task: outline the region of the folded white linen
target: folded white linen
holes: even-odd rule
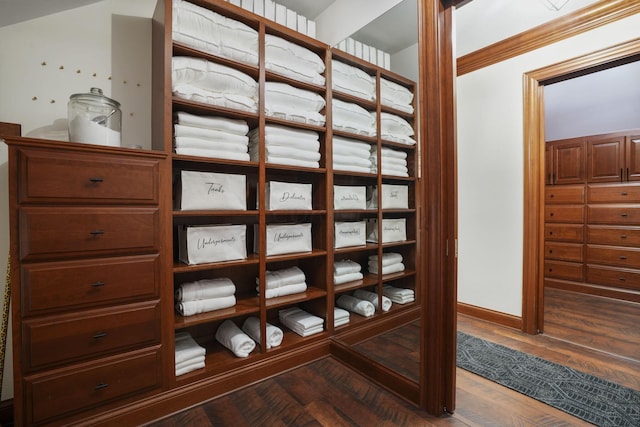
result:
[[[307,90],[297,88],[285,83],[273,82],[265,82],[265,109],[275,111],[294,111],[299,110],[305,112],[320,112],[324,107],[326,103],[323,97],[317,93]]]
[[[382,275],[390,274],[404,271],[406,266],[402,263],[397,263],[387,266],[383,266],[382,271]],[[378,274],[378,264],[369,262],[368,266],[369,268],[369,272],[373,274]]]
[[[277,156],[267,155],[266,162],[273,164],[280,164],[294,166],[310,168],[319,168],[319,162],[308,161]],[[254,161],[259,161],[255,157],[251,159]]]
[[[176,154],[192,156],[223,159],[243,161],[249,161],[250,157],[248,153],[244,153],[227,151],[212,149],[199,148],[179,147],[175,147],[175,152]]]
[[[315,327],[307,329],[305,329],[297,325],[293,324],[294,325],[288,326],[292,331],[301,336],[304,337],[323,332],[324,329],[322,325]]]
[[[371,156],[370,160],[373,164],[377,164],[381,163],[383,167],[384,166],[391,166],[391,167],[395,166],[406,167],[408,163],[406,159],[402,159],[383,155],[380,162],[378,162],[377,157],[373,156]]]
[[[304,272],[297,265],[292,267],[276,270],[267,270],[265,273],[266,289],[274,289],[282,286],[296,284],[305,282],[306,278]],[[256,278],[256,284],[260,284],[258,278]]]
[[[350,313],[346,310],[336,307],[334,307],[334,327],[338,327],[349,323],[350,319]]]
[[[228,278],[215,278],[211,279],[204,279],[196,281],[183,283],[175,290],[175,299],[179,302],[230,296],[235,294],[236,288],[232,280]]]
[[[382,266],[384,267],[402,262],[403,258],[402,254],[398,253],[390,252],[386,252],[388,253],[383,253],[382,258]],[[373,263],[377,264],[379,259],[378,255],[372,255],[368,257],[369,263]]]
[[[326,116],[318,112],[297,110],[288,105],[276,105],[265,109],[265,114],[268,116],[277,118],[288,121],[319,126],[324,126],[326,122]]]
[[[298,138],[287,135],[276,135],[270,134],[265,136],[265,146],[275,146],[291,148],[313,152],[319,152],[320,143],[318,139]],[[259,138],[257,133],[250,133],[249,145],[252,149],[254,147],[259,147]]]
[[[255,342],[247,335],[231,320],[225,320],[218,328],[215,335],[216,340],[228,349],[232,351],[237,357],[247,357],[255,348]]]
[[[390,285],[385,285],[387,286],[383,286],[383,294],[393,301],[392,302],[400,304],[404,304],[415,301],[415,292],[411,289],[407,289],[394,287]]]
[[[350,166],[348,165],[359,166],[365,168],[370,168],[372,164],[369,159],[364,159],[353,156],[335,155],[333,157],[333,164],[343,165]]]
[[[404,170],[396,168],[388,168],[382,167],[381,170],[381,174],[384,175],[407,177],[409,176],[408,171],[409,170]]]
[[[172,91],[173,95],[180,98],[226,108],[253,113],[257,113],[258,107],[257,100],[246,96],[213,92],[188,84],[175,86]]]
[[[358,151],[360,150],[364,150],[368,152],[372,151],[372,145],[368,143],[349,138],[345,138],[340,136],[334,136],[332,138],[334,150],[338,147],[345,150],[351,150],[345,152],[349,153],[352,150]]]
[[[334,170],[351,172],[368,173],[377,173],[377,170],[374,168],[372,171],[371,167],[367,167],[355,165],[349,165],[337,163],[334,162],[333,167]]]
[[[308,161],[319,161],[321,157],[320,153],[316,151],[316,152],[289,147],[266,145],[265,150],[268,156],[276,156]],[[259,148],[253,145],[250,150],[250,154],[252,158],[259,156]]]
[[[379,300],[377,294],[366,290],[359,289],[354,292],[353,296],[360,299],[367,300],[372,303],[377,310],[379,310]],[[392,301],[387,297],[383,295],[382,298],[382,311],[384,312],[389,311],[392,305]]]
[[[184,375],[185,374],[205,367],[205,358],[204,357],[195,359],[189,363],[181,364],[180,366],[176,366],[175,373],[176,376]]]
[[[185,317],[207,312],[231,307],[236,304],[236,299],[234,295],[229,296],[189,301],[184,301],[176,303],[175,308],[181,315]]]
[[[248,153],[248,145],[246,144],[230,141],[205,139],[192,137],[180,136],[175,136],[174,138],[175,146],[181,148],[207,149],[243,153]]]
[[[397,135],[414,136],[414,129],[408,121],[397,115],[391,113],[381,112],[380,117],[381,133],[393,135]]]
[[[325,78],[321,74],[325,69],[324,63],[319,56],[310,50],[281,38],[273,35],[267,34],[265,37],[265,69],[302,81],[321,85],[325,85]]]
[[[334,327],[337,327],[342,326],[349,323],[351,319],[347,318],[342,318],[344,319],[338,319],[334,320]]]
[[[265,298],[269,299],[272,298],[300,293],[306,291],[308,285],[304,282],[300,283],[286,285],[283,285],[276,288],[270,289],[265,289]]]
[[[343,294],[337,299],[336,304],[339,307],[363,316],[366,317],[372,317],[375,313],[375,308],[372,303],[366,300],[359,299],[355,297],[349,295]]]
[[[332,60],[332,85],[333,89],[361,98],[369,100],[375,99],[376,91],[375,76],[371,76],[364,71],[358,68],[336,60]]]
[[[291,308],[280,310],[278,314],[280,322],[299,335],[305,337],[313,334],[323,332],[323,327],[324,319],[306,312],[297,307],[291,307]]]
[[[188,85],[203,89],[208,92],[233,95],[238,95],[257,100],[258,96],[258,83],[249,75],[234,68],[201,58],[182,56],[174,56],[172,59],[172,87],[175,88],[184,85]]]
[[[355,149],[334,144],[333,147],[333,156],[335,157],[339,156],[346,157],[356,157],[361,159],[365,159],[369,160],[370,155],[370,151],[367,149]]]
[[[375,116],[373,116],[364,108],[356,104],[342,101],[334,98],[332,101],[333,125],[333,129],[343,130],[348,132],[372,136],[376,134],[376,125]]]
[[[363,279],[363,277],[364,277],[362,272],[353,272],[355,273],[351,273],[339,274],[341,275],[334,274],[334,284],[337,285]]]
[[[319,141],[319,133],[314,131],[286,126],[270,124],[265,126],[265,136],[267,139],[271,136],[276,137],[286,136],[297,140],[312,141]],[[249,132],[249,136],[256,135],[260,131],[256,128]]]
[[[389,297],[392,301],[393,303],[402,304],[410,303],[415,301],[415,298],[413,297]]]
[[[417,143],[415,139],[411,138],[410,136],[394,134],[386,133],[381,132],[381,139],[393,142],[395,142],[407,145],[414,145]]]
[[[188,126],[220,131],[238,135],[246,136],[249,130],[247,122],[245,120],[233,119],[215,116],[204,116],[196,115],[181,111],[176,112],[176,120],[177,124]]]
[[[175,361],[176,365],[193,359],[199,357],[204,357],[206,353],[206,349],[197,344],[197,343],[188,332],[179,332],[175,334]]]
[[[334,273],[337,275],[342,275],[344,274],[360,272],[362,268],[360,264],[352,260],[348,259],[346,260],[342,260],[334,262]]]
[[[260,343],[261,339],[260,319],[254,316],[253,316],[247,318],[242,325],[242,330],[250,336],[256,343]],[[283,332],[280,328],[268,323],[266,325],[266,349],[279,346],[281,344],[283,337]]]
[[[195,356],[191,358],[175,364],[176,371],[180,371],[187,367],[196,363],[200,363],[205,361],[205,356],[204,354],[199,356]]]
[[[381,149],[381,156],[384,158],[393,158],[406,159],[407,157],[407,152],[401,150],[397,150],[384,147],[382,148]]]
[[[248,147],[249,140],[248,136],[235,134],[229,132],[213,129],[209,129],[190,125],[174,124],[174,137],[192,137],[213,140],[220,140],[229,143],[234,142]]]
[[[414,96],[413,92],[404,86],[381,77],[380,82],[381,103],[384,105],[390,105],[387,103],[408,105],[412,103]]]

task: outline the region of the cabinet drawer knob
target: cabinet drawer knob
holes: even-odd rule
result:
[[[101,281],[98,281],[91,283],[91,286],[94,287],[100,287],[105,285],[105,283]]]
[[[629,193],[625,191],[620,194],[623,196],[627,196],[628,194]]]
[[[552,248],[551,250],[550,248],[549,253],[552,254],[553,252]]]
[[[622,260],[626,260],[628,258],[625,256],[620,256],[619,258]]]
[[[623,213],[622,212],[621,217],[625,218],[629,215],[627,213]]]
[[[550,214],[550,217],[553,217],[554,215],[554,214],[552,211]]]
[[[553,231],[551,231],[550,230],[549,235],[553,235]]]
[[[100,177],[90,177],[89,180],[93,183],[100,183],[104,181],[104,179]]]
[[[103,338],[107,336],[107,333],[105,332],[99,332],[93,335],[94,340],[95,339],[98,339]]]
[[[621,235],[620,238],[622,239],[626,239],[627,237],[627,235]]]
[[[550,198],[554,198],[554,194],[550,194]]]
[[[99,229],[97,230],[93,230],[89,233],[94,236],[102,235],[104,234],[104,230],[99,230]]]
[[[95,390],[97,390],[105,388],[109,386],[109,384],[102,382],[100,383],[95,386]]]
[[[625,277],[620,277],[619,280],[623,282],[627,280],[626,279]]]

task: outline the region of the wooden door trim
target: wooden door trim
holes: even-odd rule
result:
[[[544,244],[543,222],[544,218],[544,164],[545,154],[544,125],[544,85],[550,81],[591,69],[605,69],[621,61],[640,55],[640,38],[632,40],[523,74],[524,130],[524,230],[522,326],[524,332],[534,334],[543,330],[543,279],[539,273],[542,269]]]

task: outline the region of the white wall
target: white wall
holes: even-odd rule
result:
[[[457,108],[459,203],[459,256],[458,297],[461,302],[521,317],[522,288],[523,228],[523,103],[522,77],[524,73],[623,42],[640,36],[640,14],[577,36],[459,77],[457,81]]]

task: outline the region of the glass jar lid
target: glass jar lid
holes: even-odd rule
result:
[[[117,101],[103,95],[102,89],[93,87],[91,88],[89,93],[84,93],[74,94],[70,96],[70,100],[74,101],[83,102],[97,103],[105,105],[114,108],[119,108],[121,104]]]

